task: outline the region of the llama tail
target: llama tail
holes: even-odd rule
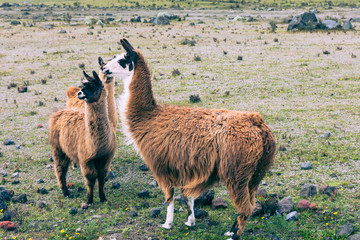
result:
[[[256,112],[251,113],[249,115],[249,119],[252,121],[253,125],[259,126],[265,123],[265,121],[261,114]]]

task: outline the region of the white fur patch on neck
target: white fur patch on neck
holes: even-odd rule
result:
[[[138,147],[136,143],[135,139],[131,133],[129,123],[126,115],[130,96],[130,92],[129,87],[133,76],[133,72],[132,70],[131,74],[123,79],[124,89],[123,94],[119,97],[117,101],[118,109],[120,117],[122,124],[122,130],[125,136],[126,140],[126,144],[130,145],[131,144],[134,146],[135,150],[139,153]]]

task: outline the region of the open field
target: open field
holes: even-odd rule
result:
[[[299,215],[298,221],[285,221],[285,216],[263,215],[249,219],[242,239],[269,239],[275,236],[284,239],[348,239],[335,235],[340,225],[353,223],[355,234],[360,232],[360,35],[357,31],[338,31],[286,32],[287,24],[281,24],[281,18],[298,13],[304,10],[271,11],[179,10],[168,11],[187,19],[173,22],[166,26],[154,26],[149,23],[132,23],[127,21],[136,16],[146,19],[157,15],[158,11],[108,9],[70,10],[72,26],[64,21],[65,8],[57,8],[50,10],[40,9],[29,11],[29,15],[24,15],[21,7],[8,10],[0,9],[0,124],[0,169],[7,172],[1,183],[6,189],[14,190],[16,196],[26,192],[28,199],[26,204],[8,202],[8,207],[13,214],[12,221],[18,225],[15,231],[0,230],[0,239],[114,239],[227,239],[222,234],[230,229],[236,215],[224,186],[220,184],[214,187],[216,197],[223,197],[230,208],[214,210],[208,206],[203,207],[210,215],[198,220],[195,227],[189,228],[183,224],[187,216],[187,212],[176,212],[172,230],[159,229],[166,216],[161,189],[153,186],[151,173],[138,170],[143,163],[132,147],[125,145],[120,123],[118,129],[118,147],[112,166],[115,177],[105,184],[108,203],[100,205],[96,190],[93,206],[86,210],[80,210],[81,203],[86,201],[86,192],[77,189],[85,186],[79,169],[69,169],[67,180],[75,186],[70,190],[76,197],[64,199],[57,184],[50,160],[50,146],[47,138],[49,114],[65,106],[65,91],[69,86],[78,84],[82,76],[82,67],[88,72],[98,70],[97,56],[107,59],[122,52],[118,39],[125,37],[144,54],[153,72],[153,91],[158,102],[162,104],[179,104],[197,107],[257,111],[261,113],[272,128],[278,141],[279,150],[274,165],[261,186],[279,199],[290,195]],[[330,197],[320,193],[306,199],[318,206],[318,210],[297,210],[300,189],[306,183],[315,184],[318,188],[328,185],[337,187],[338,195]],[[333,17],[339,19],[360,16],[359,9],[334,8],[330,10],[320,9],[319,18]],[[121,21],[106,25],[88,26],[82,23],[85,16],[103,17],[105,13]],[[254,16],[258,21],[248,22],[227,20],[237,15]],[[160,217],[149,218],[149,209],[162,206]],[[150,190],[150,198],[140,199],[137,193],[143,190]],[[201,102],[192,104],[189,99],[190,94],[199,94]],[[312,170],[300,170],[301,162],[312,162]],[[269,20],[278,21],[276,33],[270,31]],[[18,93],[17,86],[28,85],[28,93]],[[19,184],[12,184],[13,172],[19,172]],[[14,140],[16,145],[5,146],[1,143],[8,138]],[[22,24],[13,27],[8,20],[17,18]],[[80,211],[73,216],[68,213],[73,206]],[[56,25],[52,30],[41,27],[50,23]],[[48,194],[37,193],[38,188],[48,189]],[[119,189],[110,188],[115,181],[121,184]],[[122,87],[120,81],[115,92],[121,95]],[[138,213],[137,217],[129,216],[132,209]],[[35,15],[44,16],[35,21],[30,18]],[[195,41],[192,45],[183,43],[186,39]],[[42,200],[47,205],[43,208],[37,207]],[[145,200],[151,207],[140,207]],[[354,23],[355,29],[360,29],[360,23]],[[172,74],[176,68],[181,75]],[[46,183],[37,183],[41,177]],[[174,207],[181,208],[177,200]],[[67,33],[58,33],[62,29]],[[330,137],[323,137],[330,132]]]

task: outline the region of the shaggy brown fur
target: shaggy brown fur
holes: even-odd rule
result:
[[[95,72],[93,72],[94,78],[89,77],[84,73],[89,83],[84,83],[84,87],[78,95],[86,95],[85,111],[80,111],[75,108],[69,108],[60,110],[52,114],[49,123],[49,138],[52,148],[54,163],[54,167],[58,183],[63,192],[64,196],[69,196],[69,192],[66,186],[66,175],[70,161],[80,165],[81,172],[85,179],[87,187],[87,200],[88,204],[93,204],[93,190],[96,179],[98,179],[99,189],[99,194],[101,202],[106,201],[104,189],[105,178],[109,170],[110,164],[115,152],[116,142],[115,130],[111,126],[108,115],[107,100],[107,94],[100,80]]]
[[[233,227],[234,239],[238,238],[243,232],[247,219],[251,215],[255,202],[255,194],[261,181],[272,164],[274,160],[276,149],[276,141],[271,130],[259,113],[212,109],[204,109],[170,105],[162,106],[157,104],[153,95],[151,83],[151,74],[148,66],[142,54],[127,45],[127,41],[122,41],[124,48],[129,52],[136,53],[134,74],[129,86],[129,97],[127,105],[124,112],[127,126],[133,142],[149,168],[154,175],[165,195],[166,203],[172,201],[175,187],[179,187],[183,195],[196,197],[219,180],[224,182],[230,194],[232,200],[239,214]]]
[[[101,71],[100,70],[99,75],[99,76],[104,86],[107,93],[107,97],[108,111],[110,122],[111,122],[114,129],[116,130],[118,121],[118,114],[117,114],[115,101],[114,94],[115,94],[114,89],[115,82],[113,77],[108,77]],[[72,86],[67,89],[66,93],[67,99],[67,103],[66,103],[68,108],[74,107],[80,109],[85,109],[85,102],[81,100],[77,97],[77,93],[82,89],[77,87]],[[104,66],[106,64],[100,56],[98,60],[100,67],[100,68]]]

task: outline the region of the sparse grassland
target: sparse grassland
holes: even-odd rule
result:
[[[18,225],[15,231],[0,230],[0,239],[99,239],[149,239],[226,239],[222,234],[230,229],[236,215],[224,186],[220,184],[214,187],[217,197],[222,197],[229,203],[229,208],[224,210],[213,210],[209,207],[202,208],[210,213],[207,218],[197,220],[197,227],[189,228],[183,224],[187,216],[186,212],[176,212],[172,230],[159,229],[166,218],[163,195],[159,189],[151,185],[153,178],[150,172],[143,172],[138,169],[143,163],[132,147],[126,145],[118,124],[118,147],[112,166],[115,177],[106,184],[107,204],[100,204],[96,194],[94,200],[95,204],[85,211],[79,209],[87,196],[77,188],[85,186],[79,169],[69,170],[67,180],[75,185],[70,190],[76,197],[64,199],[56,182],[54,171],[50,166],[51,149],[47,139],[48,117],[54,110],[65,107],[65,91],[67,87],[78,83],[81,77],[81,67],[89,71],[98,69],[97,56],[107,59],[120,52],[118,40],[125,37],[146,56],[154,76],[153,89],[158,102],[162,104],[179,104],[197,107],[259,111],[272,128],[283,151],[278,152],[274,165],[261,186],[271,193],[276,193],[278,197],[292,196],[296,211],[302,184],[311,183],[319,187],[327,185],[336,186],[339,192],[336,197],[329,197],[320,193],[307,199],[318,205],[318,210],[299,211],[299,219],[295,221],[285,221],[284,216],[256,217],[249,219],[242,239],[268,239],[275,235],[283,239],[342,239],[335,234],[339,226],[348,223],[354,223],[355,233],[360,231],[359,211],[360,207],[360,115],[360,35],[358,31],[342,31],[286,32],[286,24],[278,23],[276,31],[272,33],[267,19],[269,12],[256,11],[256,14],[267,16],[255,22],[227,21],[227,12],[206,10],[176,12],[182,17],[189,13],[188,21],[173,21],[169,26],[155,26],[145,23],[115,22],[111,25],[89,27],[82,24],[71,26],[62,21],[52,21],[65,12],[54,10],[46,16],[49,22],[33,21],[26,16],[19,19],[27,25],[10,26],[5,15],[0,20],[0,115],[1,119],[0,138],[0,168],[8,173],[1,184],[15,191],[15,196],[25,192],[28,196],[27,204],[8,203],[10,211],[14,212],[13,221]],[[137,193],[147,188],[151,193],[148,201],[150,208],[163,207],[159,218],[149,218],[149,208],[138,208],[144,200],[138,197]],[[109,10],[115,18],[129,19],[136,14],[146,18],[157,15],[156,11],[129,11]],[[96,9],[91,12],[70,12],[75,23],[90,14],[103,16],[107,11]],[[16,170],[20,170],[20,183],[13,186],[11,176]],[[355,13],[348,9],[335,9],[338,16],[348,16]],[[313,163],[313,170],[300,170],[300,163],[307,161]],[[294,10],[271,13],[271,18],[293,14]],[[18,147],[1,145],[6,138],[13,139]],[[188,97],[197,93],[202,100],[192,104]],[[28,85],[28,93],[18,93],[16,86]],[[43,195],[37,192],[37,188],[46,188],[50,193]],[[80,210],[75,216],[68,213],[72,207],[76,207]],[[40,26],[49,23],[55,24],[54,29],[45,29]],[[110,189],[113,182],[120,182],[120,189]],[[116,89],[116,94],[120,94],[123,90],[120,82]],[[137,217],[129,216],[131,209],[139,212]],[[181,44],[186,39],[195,40],[194,44]],[[331,133],[329,139],[321,137],[326,131]],[[321,9],[323,16],[335,13]],[[45,201],[46,206],[42,208],[37,207],[40,201]],[[44,179],[45,183],[39,184],[38,178]],[[60,28],[67,31],[63,34],[59,33]],[[174,207],[181,208],[177,200]],[[328,55],[322,54],[325,50],[330,51]],[[180,74],[173,74],[174,69]]]

